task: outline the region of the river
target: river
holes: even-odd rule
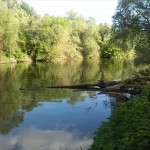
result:
[[[133,62],[121,60],[111,60],[95,61],[84,61],[68,62],[61,64],[43,63],[31,64],[27,63],[15,64],[1,64],[0,67],[0,150],[68,150],[86,150],[89,148],[93,141],[94,134],[98,127],[110,117],[114,110],[118,102],[116,99],[99,91],[88,91],[60,89],[47,89],[46,86],[59,85],[65,85],[87,83],[93,83],[102,78],[106,81],[125,79],[131,76],[134,69],[134,65]],[[24,90],[19,90],[21,88]]]

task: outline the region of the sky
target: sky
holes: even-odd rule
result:
[[[83,15],[87,20],[89,18],[87,17],[92,17],[96,19],[96,22],[97,24],[101,23],[105,23],[112,24],[112,18],[111,18],[113,15],[117,6],[117,4],[118,0],[22,0],[27,3],[34,8],[37,13],[41,15],[47,14],[57,16],[66,16],[66,13],[71,10],[72,10]]]

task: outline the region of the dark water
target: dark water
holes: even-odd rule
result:
[[[93,142],[94,133],[101,124],[107,121],[107,119],[112,113],[115,108],[117,101],[116,99],[100,92],[101,91],[86,91],[58,89],[46,89],[45,86],[56,85],[64,85],[84,83],[93,83],[102,78],[107,81],[112,80],[124,79],[130,77],[134,68],[133,62],[127,62],[122,60],[118,61],[91,61],[79,62],[68,62],[64,64],[39,63],[35,64],[15,64],[11,65],[1,64],[0,67],[0,150],[60,150],[69,149],[67,150],[78,149],[87,150]],[[23,90],[19,90],[19,88],[23,88]]]

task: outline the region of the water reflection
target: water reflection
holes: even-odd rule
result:
[[[111,114],[116,106],[117,101],[109,95],[94,91],[63,90],[61,89],[46,89],[45,86],[58,85],[66,85],[71,84],[90,83],[97,82],[97,80],[102,79],[107,81],[127,78],[131,75],[134,68],[133,62],[127,62],[122,60],[114,61],[102,60],[104,61],[97,61],[71,62],[64,64],[36,63],[38,64],[26,64],[0,65],[0,135],[0,147],[2,150],[9,149],[17,150],[24,149],[47,149],[48,147],[53,149],[70,148],[79,149],[83,148],[86,149],[91,144],[94,132],[103,121],[107,121],[107,119]],[[24,89],[21,92],[19,89],[20,87]]]
[[[26,130],[24,130],[15,135],[12,135],[0,137],[0,143],[1,149],[6,150],[15,150],[13,149],[30,150],[66,150],[66,147],[68,150],[72,149],[74,150],[76,149],[80,149],[87,150],[90,146],[92,144],[93,140],[85,136],[82,137],[81,134],[83,134],[79,131],[76,131],[68,132],[64,130],[46,130],[44,131],[33,127]]]
[[[24,122],[17,127],[12,130],[9,134],[5,135],[0,135],[0,148],[9,150],[26,149],[24,150],[32,149],[48,149],[46,148],[53,149],[81,149],[87,150],[91,144],[93,140],[93,133],[95,130],[102,122],[107,121],[107,117],[111,115],[111,110],[109,107],[105,108],[103,104],[105,99],[100,96],[97,93],[97,97],[93,99],[93,97],[91,98],[87,91],[83,93],[85,101],[79,101],[73,105],[69,103],[69,97],[66,99],[62,99],[62,103],[50,102],[39,102],[40,107],[34,108],[31,112],[24,111]],[[88,109],[91,107],[90,111]],[[4,139],[6,141],[3,143]]]

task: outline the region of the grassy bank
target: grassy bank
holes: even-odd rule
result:
[[[120,105],[117,109],[116,111],[111,117],[108,122],[101,126],[98,130],[95,137],[93,145],[91,146],[91,150],[146,150],[150,149],[150,86],[147,86],[143,93],[137,96],[132,100]]]

